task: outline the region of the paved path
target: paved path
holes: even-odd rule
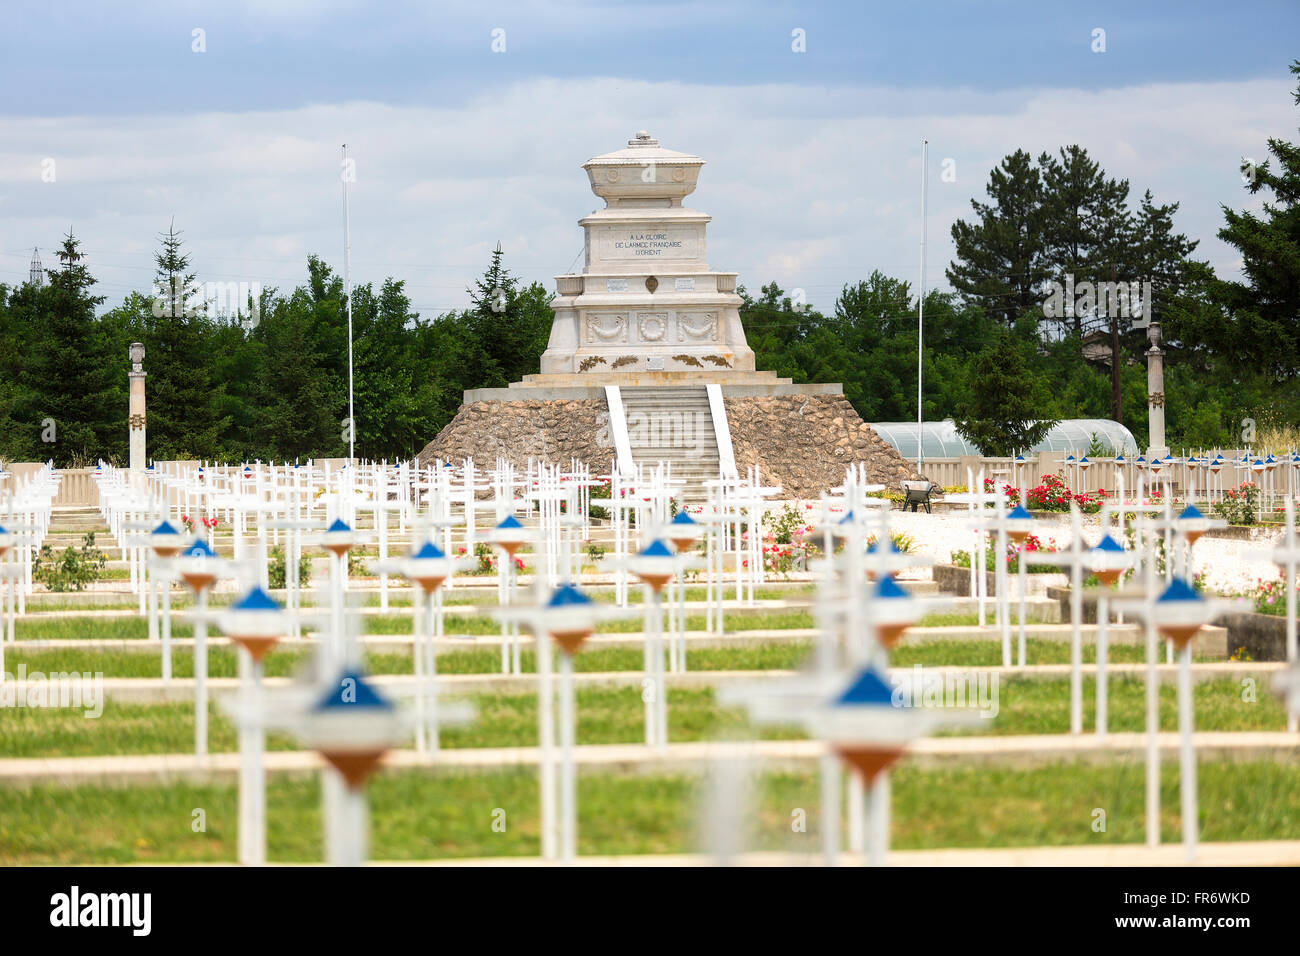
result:
[[[1095,735],[970,736],[929,738],[914,742],[906,758],[911,765],[926,767],[971,763],[1030,766],[1070,761],[1107,762],[1120,758],[1140,758],[1145,748],[1145,734],[1115,733],[1100,741]],[[238,753],[210,754],[203,764],[190,754],[0,759],[0,786],[26,786],[38,783],[101,785],[235,779],[238,768]],[[768,769],[806,769],[824,753],[824,743],[811,740],[770,740],[766,741],[670,743],[663,751],[640,744],[581,745],[574,749],[577,762],[586,769],[610,772],[701,772],[716,760],[750,760]],[[1300,760],[1300,735],[1280,731],[1198,732],[1194,740],[1201,760]],[[444,749],[432,757],[407,749],[390,751],[383,762],[390,768],[434,767],[463,771],[536,766],[540,760],[537,747]],[[266,770],[272,774],[309,772],[324,765],[317,754],[310,751],[273,751],[266,754]],[[1158,735],[1163,760],[1176,760],[1179,738],[1175,732]]]

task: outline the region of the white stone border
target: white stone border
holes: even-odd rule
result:
[[[608,385],[604,388],[609,414],[610,427],[617,455],[617,464],[619,472],[629,476],[635,474],[635,466],[633,460],[624,409],[619,386]]]
[[[737,476],[732,442],[720,384],[712,383],[706,385],[716,443],[718,451],[720,472],[722,476]]]

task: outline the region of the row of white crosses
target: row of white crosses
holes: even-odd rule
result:
[[[613,546],[606,564],[614,571],[615,603],[622,608],[629,607],[630,589],[634,577],[627,565],[628,560],[650,543],[653,531],[666,523],[685,481],[672,478],[670,464],[660,462],[656,464],[638,463],[630,473],[612,466],[608,475],[602,477],[610,482],[610,499],[601,504],[609,509]]]
[[[0,594],[0,601],[5,617],[4,631],[0,635],[0,681],[5,680],[5,643],[15,641],[15,619],[25,612],[26,597],[33,589],[33,556],[40,548],[49,528],[54,499],[58,493],[60,476],[47,462],[37,472],[25,478],[15,478],[12,473],[0,471],[0,485],[3,489],[3,517],[0,521],[0,576],[3,580],[3,590]]]
[[[1223,452],[1192,451],[1181,457],[1147,458],[1141,455],[1128,460],[1121,454],[1110,460],[1116,467],[1117,482],[1128,478],[1128,484],[1135,485],[1139,476],[1144,476],[1150,485],[1163,484],[1165,495],[1169,496],[1175,483],[1184,489],[1184,497],[1189,502],[1203,499],[1212,505],[1224,499],[1227,479],[1231,478],[1233,487],[1245,481],[1254,482],[1260,489],[1260,518],[1279,494],[1294,496],[1300,489],[1300,455],[1294,448],[1283,451],[1265,448],[1255,450],[1247,449],[1238,457],[1225,458]],[[1094,464],[1085,456],[1077,458],[1072,453],[1064,461],[1070,473],[1072,491],[1080,484],[1075,478]]]
[[[1297,570],[1300,566],[1300,544],[1297,540],[1296,527],[1296,496],[1288,491],[1283,501],[1284,517],[1284,533],[1281,541],[1267,554],[1259,552],[1248,554],[1250,558],[1270,560],[1278,566],[1282,573],[1282,585],[1285,595],[1285,654],[1291,674],[1300,674],[1300,655],[1297,648],[1297,585]],[[1288,732],[1294,733],[1300,730],[1300,707],[1294,705],[1300,701],[1293,699],[1288,712]],[[1294,685],[1293,693],[1300,695],[1300,681]],[[1279,682],[1279,689],[1286,685]]]
[[[1116,608],[1134,612],[1146,621],[1146,683],[1146,822],[1148,846],[1159,844],[1158,637],[1162,635],[1179,654],[1178,705],[1180,736],[1180,782],[1184,841],[1188,861],[1195,860],[1197,837],[1196,763],[1193,739],[1193,697],[1191,675],[1191,646],[1194,635],[1227,605],[1223,602],[1206,600],[1188,583],[1192,575],[1190,548],[1209,528],[1224,524],[1221,520],[1209,519],[1190,505],[1175,519],[1168,496],[1160,505],[1143,504],[1143,476],[1139,471],[1135,504],[1125,502],[1122,480],[1116,498],[1101,508],[1102,535],[1098,544],[1089,550],[1084,543],[1078,507],[1071,502],[1072,543],[1069,550],[1042,556],[1044,562],[1069,566],[1071,573],[1071,734],[1082,733],[1081,612],[1083,570],[1090,570],[1099,580],[1097,626],[1096,732],[1099,738],[1107,734],[1107,631],[1110,608],[1109,590],[1138,564],[1140,587],[1116,599]],[[1121,537],[1125,512],[1134,514],[1136,552],[1127,552],[1109,533],[1110,515],[1117,512]],[[1163,541],[1166,558],[1165,581],[1158,579],[1158,553]]]
[[[1025,491],[1021,489],[1021,502],[1009,512],[1006,507],[1006,493],[996,487],[990,492],[985,492],[986,480],[983,469],[973,475],[968,468],[968,484],[974,477],[980,490],[954,494],[947,497],[950,502],[968,505],[967,519],[975,538],[970,552],[971,578],[971,595],[976,600],[979,627],[985,627],[985,603],[987,599],[987,575],[985,571],[985,549],[990,536],[995,535],[994,560],[995,622],[1001,635],[1002,665],[1009,668],[1012,664],[1012,648],[1010,624],[1010,599],[1006,568],[1009,541],[1018,545],[1018,612],[1017,666],[1024,667],[1026,663],[1026,641],[1027,553],[1023,547],[1033,527],[1033,517],[1024,505]]]
[[[1209,519],[1190,504],[1177,518],[1173,518],[1168,494],[1161,505],[1143,505],[1143,474],[1139,472],[1135,504],[1125,503],[1122,472],[1116,499],[1102,508],[1102,538],[1091,550],[1085,546],[1078,506],[1071,503],[1072,544],[1069,550],[1035,557],[1039,561],[1069,566],[1071,574],[1071,733],[1082,733],[1082,643],[1080,634],[1083,572],[1086,568],[1098,577],[1096,715],[1096,734],[1103,738],[1107,732],[1107,634],[1109,615],[1109,589],[1140,560],[1142,567],[1141,599],[1120,600],[1119,606],[1137,613],[1147,621],[1147,840],[1152,846],[1159,842],[1159,790],[1157,632],[1168,638],[1170,653],[1179,648],[1179,679],[1178,683],[1183,830],[1188,859],[1194,859],[1197,835],[1196,778],[1192,728],[1191,639],[1223,604],[1202,599],[1187,582],[1191,577],[1190,546],[1211,527],[1224,524],[1221,520]],[[1110,512],[1117,510],[1121,535],[1125,511],[1135,514],[1136,554],[1129,554],[1109,533]],[[1157,583],[1157,548],[1163,539],[1167,560],[1163,587]],[[1002,528],[1020,519],[1022,527],[1033,518],[1015,512],[993,519]],[[1004,664],[1009,654],[1007,635],[1003,629]],[[999,512],[1003,495],[997,491],[992,497]],[[982,503],[983,495],[970,495],[970,504]],[[1019,664],[1024,666],[1024,644],[1022,635]],[[1147,520],[1150,512],[1163,513],[1156,521]],[[1023,527],[1007,532],[1014,536],[1028,530]],[[1020,564],[1022,571],[1026,562],[1022,551]],[[1282,562],[1287,553],[1283,550],[1277,560]],[[996,586],[1002,594],[1002,580]]]
[[[220,620],[223,629],[241,648],[241,697],[231,708],[240,724],[240,861],[249,865],[265,862],[265,803],[264,736],[267,728],[289,729],[320,752],[329,765],[321,774],[328,860],[335,865],[359,865],[367,856],[367,815],[363,788],[387,749],[405,732],[415,728],[418,752],[437,753],[439,726],[472,718],[469,706],[440,704],[437,693],[435,640],[441,636],[441,589],[463,561],[449,557],[432,541],[440,522],[426,513],[416,538],[419,542],[405,561],[384,567],[409,579],[415,591],[415,715],[404,715],[362,677],[356,617],[345,609],[343,586],[348,552],[370,539],[337,516],[324,531],[309,542],[331,553],[331,566],[321,638],[316,647],[313,678],[280,694],[276,701],[268,701],[261,687],[261,661],[277,641],[292,630],[283,611],[261,587],[255,584]],[[214,573],[216,557],[202,554],[202,541],[181,553],[182,574]],[[329,506],[328,511],[342,510],[342,501]]]
[[[541,547],[535,556],[534,575],[543,577],[548,587],[554,588],[562,581],[571,581],[575,576],[575,570],[581,566],[580,542],[590,536],[585,513],[582,509],[582,497],[590,480],[583,469],[568,470],[539,462],[530,465],[526,499],[535,506]]]
[[[968,721],[970,714],[919,709],[920,689],[904,676],[896,689],[888,675],[888,653],[934,601],[914,598],[892,575],[918,561],[899,552],[888,533],[889,501],[872,496],[881,486],[866,485],[862,473],[850,474],[834,499],[823,495],[819,536],[824,544],[815,606],[819,631],[813,671],[796,677],[725,689],[720,696],[726,701],[746,704],[755,722],[787,724],[795,720],[829,745],[821,764],[823,848],[826,864],[833,865],[839,858],[839,773],[836,757],[852,770],[849,789],[850,843],[872,866],[885,863],[889,844],[889,768],[915,739],[939,724]],[[876,542],[866,547],[874,526]],[[843,551],[836,555],[835,542],[843,542]],[[899,705],[897,695],[901,690],[907,703]]]
[[[1158,677],[1156,670],[1157,649],[1153,629],[1178,649],[1178,718],[1180,737],[1180,783],[1183,841],[1188,862],[1195,861],[1198,836],[1198,813],[1196,761],[1193,737],[1193,716],[1194,704],[1191,668],[1192,644],[1194,636],[1219,613],[1231,606],[1226,602],[1206,599],[1197,594],[1190,582],[1190,567],[1179,568],[1189,576],[1176,573],[1162,591],[1156,577],[1156,549],[1153,541],[1144,555],[1144,593],[1140,599],[1120,600],[1119,606],[1139,614],[1147,623],[1147,775],[1146,788],[1147,812],[1147,844],[1154,846],[1160,842],[1159,828]],[[1189,547],[1214,523],[1190,505],[1178,518],[1165,517],[1153,523],[1158,531],[1172,530]],[[1174,552],[1166,547],[1167,566],[1174,564]],[[1143,522],[1146,514],[1139,510],[1137,521]]]
[[[576,711],[573,678],[573,658],[595,632],[600,621],[633,613],[624,606],[599,607],[567,577],[551,589],[543,585],[543,574],[534,574],[533,605],[513,605],[498,612],[503,623],[527,626],[536,636],[539,708],[539,772],[542,858],[570,862],[576,858],[577,836],[576,759]],[[664,752],[668,742],[662,595],[669,582],[697,564],[688,552],[698,539],[700,527],[683,509],[669,522],[656,528],[665,538],[655,537],[638,553],[616,560],[617,567],[640,581],[645,589],[645,680],[643,687],[646,744]],[[546,531],[547,521],[537,533],[525,529],[509,514],[488,536],[494,543],[517,549]],[[559,722],[560,765],[556,773],[555,728],[552,646],[547,637],[560,649]],[[560,574],[567,575],[571,565],[560,562]],[[639,530],[647,532],[647,524],[638,523]],[[677,551],[671,550],[663,538],[672,542]],[[684,642],[680,654],[685,668]],[[654,487],[654,476],[644,475]]]

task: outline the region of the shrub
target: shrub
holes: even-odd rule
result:
[[[915,541],[912,536],[900,531],[891,531],[890,536],[893,543],[899,552],[906,554],[914,553],[916,547]],[[867,546],[870,547],[874,545],[877,539],[877,535],[873,534],[867,538]]]
[[[271,589],[282,589],[286,587],[286,579],[287,561],[284,549],[277,545],[268,550],[268,584]],[[306,582],[311,578],[312,560],[310,555],[305,553],[300,555],[298,566],[298,578],[300,585]]]
[[[780,513],[768,519],[767,526],[774,538],[775,543],[788,545],[793,543],[795,534],[806,527],[805,518],[791,505],[785,504]]]
[[[1252,525],[1256,523],[1259,508],[1260,492],[1259,486],[1251,482],[1243,482],[1238,488],[1226,490],[1222,501],[1214,504],[1214,512],[1217,516],[1225,518],[1231,525]]]
[[[596,499],[611,499],[611,480],[603,479],[599,484],[590,489],[588,512],[590,518],[606,520],[610,519],[610,512],[607,508],[595,504]]]
[[[363,577],[369,575],[369,570],[361,554],[355,550],[349,550],[347,553],[347,573],[349,577]]]
[[[1286,594],[1283,580],[1279,578],[1274,580],[1259,580],[1253,590],[1248,595],[1253,601],[1256,612],[1274,616],[1284,616],[1286,612]]]
[[[68,546],[56,560],[49,545],[42,545],[33,566],[33,577],[51,591],[80,591],[99,577],[106,565],[105,555],[95,545],[95,536],[92,531],[84,535],[81,549]]]
[[[1023,548],[1027,555],[1034,552],[1053,553],[1057,551],[1055,541],[1049,538],[1045,545],[1036,535],[1031,534],[1026,537]],[[1007,573],[1019,573],[1019,551],[1014,543],[1008,542],[1005,558]],[[986,571],[991,572],[996,570],[994,554],[996,550],[996,533],[990,533],[984,550]],[[950,552],[950,563],[962,568],[970,568],[972,560],[970,552],[965,550]],[[1034,564],[1031,559],[1026,568],[1027,573],[1058,573],[1063,569],[1053,564]]]
[[[474,575],[486,575],[496,571],[496,560],[492,548],[484,542],[476,542],[474,546],[474,555],[477,560],[477,565],[467,573]],[[459,550],[460,555],[464,555],[466,549],[462,546]]]

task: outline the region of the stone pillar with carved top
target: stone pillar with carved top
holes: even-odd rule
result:
[[[754,371],[755,363],[740,321],[736,274],[710,271],[706,254],[706,227],[712,217],[680,204],[694,190],[704,159],[664,148],[642,131],[623,149],[590,159],[585,165],[592,191],[607,204],[579,221],[585,232],[583,272],[557,277],[557,295],[552,303],[555,317],[548,347],[541,360],[541,373],[601,377],[613,373]]]
[[[1152,321],[1148,327],[1148,336],[1151,346],[1146,352],[1148,368],[1149,445],[1147,452],[1147,459],[1167,457],[1170,452],[1165,443],[1165,399],[1163,377],[1163,351],[1160,347],[1160,323]]]
[[[144,344],[136,342],[129,345],[129,356],[131,368],[128,374],[129,384],[129,467],[133,470],[143,470],[146,466],[146,429],[145,374],[142,365],[145,354]]]

